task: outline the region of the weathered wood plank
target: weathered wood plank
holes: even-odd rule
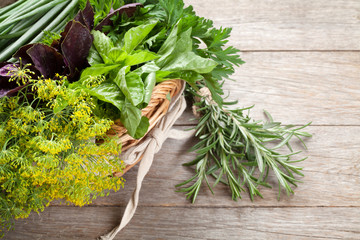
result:
[[[256,0],[223,0],[220,5],[218,0],[186,0],[185,3],[193,5],[198,15],[214,20],[215,26],[233,27],[233,32],[231,38],[230,44],[235,46],[242,50],[335,50],[360,50],[360,43],[358,40],[360,36],[360,2],[356,0],[335,0],[331,1],[321,0],[314,1],[310,0],[272,0],[268,1]],[[12,0],[1,0],[0,7],[14,1]]]
[[[225,0],[220,2],[217,0],[186,0],[185,2],[194,6],[194,8],[198,15],[214,20],[216,26],[232,27],[233,29],[230,44],[235,46],[242,50],[360,50],[360,43],[358,40],[360,36],[360,2],[356,0],[334,0],[330,1],[322,0],[271,0],[267,1],[259,0]]]
[[[235,81],[227,81],[224,87],[226,92],[230,91],[230,100],[239,100],[239,107],[255,105],[251,112],[255,119],[264,119],[262,110],[265,109],[271,113],[275,120],[288,124],[304,124],[311,121],[316,125],[360,125],[360,54],[353,52],[273,52],[269,53],[257,52],[245,52],[241,57],[247,62],[238,68],[232,77]],[[191,114],[183,115],[177,124],[187,124]]]
[[[320,207],[327,206],[332,207],[353,206],[360,207],[360,177],[359,173],[360,167],[360,137],[360,127],[308,127],[308,131],[314,134],[313,138],[307,141],[309,151],[303,153],[302,156],[310,156],[307,160],[298,164],[304,168],[305,178],[300,178],[303,182],[295,189],[295,195],[288,197],[284,193],[279,202],[277,198],[277,184],[273,175],[270,179],[274,189],[261,188],[264,199],[258,198],[251,202],[246,192],[243,195],[243,199],[236,202],[232,201],[227,187],[220,184],[214,188],[215,196],[212,195],[205,185],[200,192],[195,206],[208,207],[275,207],[280,206],[309,207]],[[155,156],[155,160],[151,169],[144,181],[140,196],[140,206],[191,206],[190,202],[186,200],[184,194],[175,192],[175,185],[193,176],[193,170],[180,165],[193,159],[194,155],[186,152],[195,143],[194,139],[190,139],[181,141],[168,139],[163,146],[161,151]],[[135,185],[136,177],[136,169],[131,169],[125,176],[126,181],[125,188],[116,193],[112,193],[107,197],[97,199],[91,206],[125,206]],[[299,145],[296,149],[301,150]]]
[[[139,207],[131,223],[114,239],[250,239],[360,239],[360,208],[239,208],[217,208],[149,207]],[[24,239],[88,239],[93,239],[108,232],[118,223],[119,216],[125,208],[119,207],[90,207],[78,209],[71,207],[49,207],[41,215],[32,214],[29,219],[18,221],[15,226],[15,231],[11,232],[5,238],[9,240]]]
[[[359,52],[335,52],[339,50],[360,50],[360,2],[356,0],[315,0],[271,0],[267,1],[233,0],[218,1],[214,0],[187,0],[200,15],[213,19],[217,26],[223,25],[235,28],[229,43],[243,50],[274,51],[280,50],[285,52],[246,52],[241,55],[247,63],[237,70],[233,78],[238,81],[234,84],[228,84],[224,87],[231,90],[231,99],[240,99],[240,106],[256,105],[252,115],[257,119],[262,118],[261,109],[269,110],[277,121],[294,124],[302,124],[312,120],[316,126],[307,129],[316,136],[308,141],[309,151],[305,153],[310,158],[302,163],[305,175],[294,196],[288,197],[283,195],[280,201],[276,200],[277,190],[263,189],[264,200],[258,198],[251,203],[245,193],[243,200],[236,202],[232,201],[225,187],[217,186],[215,198],[204,186],[195,205],[191,205],[182,194],[174,192],[174,185],[192,176],[193,172],[180,164],[193,158],[186,150],[195,143],[193,139],[181,141],[168,140],[159,153],[144,183],[140,198],[140,207],[130,224],[116,239],[306,239],[360,239],[360,178],[358,173],[360,169],[360,121],[360,57]],[[33,213],[29,219],[17,221],[14,232],[7,235],[4,239],[94,239],[112,229],[118,222],[135,182],[135,169],[126,174],[127,182],[126,189],[97,200],[91,206],[80,208],[54,204],[39,215]],[[324,50],[337,50],[334,52],[286,52],[289,50],[311,51]],[[177,124],[188,124],[189,112]]]

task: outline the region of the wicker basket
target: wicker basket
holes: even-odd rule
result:
[[[142,110],[142,116],[145,116],[149,119],[150,125],[147,133],[151,131],[162,117],[166,114],[170,106],[169,95],[171,99],[178,94],[182,94],[180,92],[183,88],[184,80],[177,79],[173,79],[162,82],[154,87],[152,94],[151,99],[147,107]],[[126,150],[142,141],[147,135],[140,139],[135,139],[128,135],[126,130],[123,126],[119,120],[116,120],[112,128],[107,134],[109,136],[118,136],[118,143],[122,145],[122,151],[126,151]],[[113,174],[115,176],[121,176],[134,166],[140,161],[142,157],[140,157],[135,163],[131,165],[127,165],[122,172],[118,172]]]

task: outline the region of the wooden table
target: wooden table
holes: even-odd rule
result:
[[[262,109],[267,109],[275,119],[284,123],[300,125],[313,120],[312,125],[306,129],[315,136],[307,141],[309,149],[302,156],[310,156],[305,162],[298,164],[304,167],[305,176],[293,196],[282,195],[278,202],[276,183],[273,189],[263,189],[264,199],[257,198],[251,203],[247,194],[243,194],[243,199],[237,202],[232,201],[228,190],[222,186],[215,187],[215,197],[204,186],[195,204],[191,204],[182,193],[175,192],[174,185],[193,175],[192,169],[180,165],[195,156],[187,151],[196,141],[192,138],[181,141],[167,140],[162,149],[155,157],[155,161],[143,185],[140,197],[140,205],[132,221],[115,239],[312,239],[360,239],[360,0],[187,0],[187,4],[192,4],[199,15],[213,19],[216,26],[234,27],[230,43],[242,50],[242,57],[247,63],[239,68],[233,78],[237,81],[226,84],[225,88],[231,91],[231,98],[240,100],[239,106],[256,105],[251,114],[256,119],[263,119]],[[81,208],[54,204],[38,215],[34,212],[28,219],[16,221],[14,230],[4,239],[94,239],[112,229],[118,223],[135,183],[136,167],[125,175],[127,182],[124,189],[97,200],[91,205]],[[192,117],[188,110],[176,124],[179,129],[195,124],[187,119]]]

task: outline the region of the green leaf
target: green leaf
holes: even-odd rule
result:
[[[92,45],[89,51],[89,56],[88,54],[87,61],[88,61],[90,65],[103,64],[104,62],[101,57],[97,50],[96,49],[94,45]]]
[[[169,78],[165,78],[167,77],[174,72],[170,71],[157,71],[156,74],[156,82],[161,82],[168,79]]]
[[[139,64],[153,60],[159,58],[157,57],[159,56],[154,53],[147,51],[140,51],[131,55],[128,55],[125,60],[125,65],[130,66],[136,65]]]
[[[154,61],[150,61],[152,62],[149,62],[145,64],[133,71],[134,73],[135,71],[138,75],[142,75],[143,73],[147,73],[156,72],[161,69],[156,65]]]
[[[183,1],[164,0],[160,0],[159,3],[161,7],[165,10],[166,14],[166,20],[168,25],[171,26],[172,26],[182,17],[183,13],[184,4]]]
[[[198,81],[201,81],[203,78],[204,77],[200,74],[194,71],[181,71],[180,74],[180,78],[190,83],[194,83]]]
[[[124,45],[125,50],[127,53],[131,53],[144,39],[150,32],[155,26],[158,23],[156,22],[154,23],[146,24],[138,26],[139,27],[134,27],[127,31],[125,34],[124,41],[125,39],[125,47]]]
[[[150,125],[149,120],[147,117],[143,116],[141,119],[141,120],[136,130],[136,134],[135,132],[134,137],[136,139],[142,138],[147,132]]]
[[[121,65],[115,65],[117,64],[111,65],[101,64],[97,64],[87,68],[81,73],[80,80],[79,80],[80,82],[85,80],[90,77],[94,77],[102,75],[107,73],[116,68],[120,66]]]
[[[178,30],[175,27],[168,39],[169,41],[168,43],[164,43],[164,48],[159,49],[159,54],[164,55],[155,63],[161,67],[163,71],[194,71],[198,73],[209,73],[217,66],[216,62],[210,59],[203,58],[192,52],[192,44],[191,33],[192,29],[190,28],[186,31],[181,34],[175,45],[174,46],[175,38],[178,38],[174,33]]]
[[[144,103],[148,104],[151,98],[152,92],[154,87],[156,83],[156,74],[157,73],[153,72],[149,74],[148,75],[145,79],[144,84],[145,91],[144,98]]]
[[[155,35],[151,37],[145,41],[145,45],[146,43],[150,49],[153,45],[153,44],[162,39],[166,39],[167,29],[163,28],[162,30]]]
[[[163,67],[168,62],[175,57],[172,54],[174,53],[177,46],[178,38],[177,33],[178,35],[178,25],[176,25],[170,33],[168,37],[161,47],[158,52],[159,55],[161,55],[160,59],[157,60],[156,63],[158,66]],[[191,49],[186,49],[186,51],[190,51],[192,49],[190,48]],[[186,45],[187,47],[189,46],[187,45]]]
[[[194,71],[198,73],[208,73],[212,71],[215,67],[218,64],[214,61],[209,59],[207,59],[200,57],[193,52],[190,52],[179,55],[168,64],[161,69],[164,71],[179,71],[188,70]]]
[[[138,127],[140,124],[142,118],[141,114],[141,110],[136,107],[129,102],[126,102],[123,107],[121,111],[121,115],[120,120],[126,129],[127,129],[130,136],[135,137]]]
[[[68,106],[68,102],[64,99],[63,98],[61,95],[58,95],[56,98],[56,103],[57,103],[53,110],[54,114],[56,114],[60,112]]]
[[[106,82],[94,88],[87,90],[87,91],[90,95],[95,97],[102,101],[110,103],[117,107],[120,111],[123,109],[125,102],[125,97],[124,95],[119,88],[115,83]]]
[[[177,36],[178,30],[178,26],[176,25],[170,33],[168,37],[162,45],[158,52],[159,55],[161,55],[161,58],[156,62],[162,62],[172,53],[175,48],[178,37]]]
[[[171,97],[170,93],[167,93],[166,95],[166,99],[169,101],[171,101]]]
[[[114,48],[114,45],[110,38],[108,37],[103,33],[99,31],[93,30],[91,32],[94,38],[93,44],[105,63],[112,63],[111,59],[108,56],[109,53],[112,48]]]
[[[135,106],[143,102],[145,93],[144,84],[140,76],[137,74],[133,72],[126,74],[126,69],[128,69],[128,67],[123,67],[125,68],[120,69],[116,77],[113,81],[117,84],[128,100]]]
[[[119,63],[125,60],[127,57],[128,56],[126,52],[120,48],[116,47],[112,48],[108,53],[108,58],[112,60],[115,63]]]

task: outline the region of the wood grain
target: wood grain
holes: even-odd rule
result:
[[[295,195],[288,197],[284,194],[278,202],[277,197],[277,185],[274,176],[270,177],[274,189],[261,188],[265,199],[257,198],[251,203],[247,193],[243,193],[243,199],[237,202],[231,201],[231,196],[226,186],[220,185],[214,188],[216,196],[212,196],[205,184],[200,192],[195,207],[265,207],[289,206],[304,207],[309,206],[314,207],[355,206],[360,207],[360,155],[360,138],[355,137],[360,135],[360,127],[308,127],[308,131],[314,134],[314,138],[306,140],[310,150],[304,152],[302,156],[310,156],[307,160],[298,164],[304,168],[305,177],[300,178],[303,182],[295,189]],[[140,206],[190,206],[183,193],[175,192],[175,185],[193,176],[193,172],[191,168],[181,166],[181,164],[193,159],[194,155],[186,152],[195,142],[194,138],[181,141],[168,139],[163,146],[162,150],[156,155],[154,163],[143,184],[140,196]],[[112,193],[107,197],[98,199],[91,205],[104,206],[125,206],[135,185],[136,169],[133,169],[124,176],[127,180],[125,188],[116,193]],[[294,143],[297,150],[303,150],[298,144]]]
[[[256,105],[250,114],[256,119],[263,119],[262,108],[271,112],[275,120],[288,124],[302,124],[313,121],[308,131],[315,135],[307,141],[309,149],[301,155],[310,157],[299,165],[304,167],[305,176],[295,191],[295,195],[288,197],[283,195],[278,202],[276,184],[272,176],[273,189],[261,189],[265,199],[256,198],[252,203],[245,192],[241,201],[233,202],[226,187],[219,185],[215,188],[215,197],[204,187],[199,194],[197,202],[193,205],[180,193],[175,192],[174,185],[192,176],[193,170],[180,165],[195,156],[185,151],[196,142],[193,138],[178,140],[167,140],[162,149],[155,157],[154,164],[144,182],[140,197],[140,205],[133,220],[116,239],[309,239],[360,239],[360,80],[360,1],[356,0],[212,0],[184,0],[188,4],[192,4],[199,15],[213,19],[216,26],[232,27],[233,31],[229,43],[244,51],[241,55],[246,64],[237,69],[233,77],[236,82],[225,83],[225,89],[231,91],[230,98],[240,100],[238,107]],[[92,205],[81,208],[65,205],[55,202],[41,214],[32,213],[30,217],[16,222],[15,230],[6,235],[5,239],[93,239],[106,233],[119,223],[120,217],[135,185],[136,167],[125,175],[127,181],[125,189],[96,200]],[[195,124],[188,119],[193,118],[189,109],[176,124],[179,128]],[[1,0],[0,7],[6,4],[14,0]]]
[[[334,0],[330,1],[324,0],[270,0],[266,1],[262,0],[228,0],[224,1],[212,0],[186,0],[185,2],[194,6],[195,11],[200,15],[213,20],[216,26],[231,27],[233,28],[230,44],[235,46],[242,50],[258,50],[262,51],[273,50],[360,50],[360,30],[359,26],[360,22],[360,1],[356,0]]]
[[[298,208],[294,207],[288,208],[206,208],[172,207],[139,207],[134,217],[130,223],[115,239],[187,239],[263,239],[304,239],[308,240],[319,239],[359,239],[360,208]],[[71,207],[49,207],[40,215],[33,214],[27,221],[18,221],[15,226],[16,231],[10,232],[5,238],[11,240],[34,239],[38,240],[47,239],[85,239],[90,240],[104,234],[117,224],[120,215],[125,208],[119,207],[89,207],[80,209]]]
[[[269,111],[273,116],[275,120],[288,124],[304,124],[311,121],[316,125],[358,125],[360,121],[360,53],[353,52],[250,52],[240,54],[247,63],[236,69],[236,73],[232,77],[233,81],[228,81],[224,86],[226,93],[230,92],[230,100],[239,100],[239,107],[256,105],[251,111],[251,116],[258,120],[264,119],[263,109]],[[189,123],[188,119],[192,117],[190,113],[182,116],[180,123],[185,124]]]
[[[217,235],[212,239],[236,239],[236,235],[218,235],[230,229],[238,228],[246,232],[255,239],[266,236],[296,239],[317,239],[325,236],[314,232],[311,236],[311,230],[307,227],[312,226],[314,217],[319,218],[318,212],[325,214],[320,217],[319,221],[345,221],[347,214],[352,214],[360,209],[360,178],[358,173],[360,166],[360,139],[354,137],[360,135],[360,127],[338,127],[317,126],[307,129],[315,135],[307,144],[311,146],[307,154],[311,157],[303,163],[305,176],[302,183],[295,190],[295,195],[288,197],[283,195],[279,202],[276,198],[277,190],[263,189],[264,199],[257,198],[252,203],[245,193],[243,199],[237,202],[232,201],[226,188],[220,185],[215,189],[216,197],[212,196],[205,186],[199,194],[198,202],[192,206],[185,198],[183,194],[174,192],[174,185],[191,176],[192,172],[187,168],[179,166],[184,162],[190,160],[192,155],[183,153],[194,143],[193,139],[181,141],[177,140],[167,140],[160,153],[155,156],[155,161],[143,185],[140,197],[140,206],[134,219],[121,235],[126,237],[118,239],[137,239],[135,231],[139,234],[148,235],[151,240],[156,236],[161,236],[165,239],[175,239],[182,230],[176,226],[169,230],[167,212],[175,214],[173,223],[192,227],[193,215],[198,212],[202,219],[198,221],[199,227],[203,229],[206,225],[217,221],[210,220],[215,210],[217,218],[226,217],[221,224],[221,230],[208,233]],[[44,239],[52,234],[61,238],[88,239],[100,233],[108,231],[116,222],[124,208],[135,184],[136,168],[124,175],[128,181],[123,189],[104,198],[97,199],[91,206],[80,208],[59,205],[55,203],[38,217],[34,214],[28,219],[18,221],[13,232],[6,239],[20,239],[16,236],[26,237],[29,233],[36,239]],[[249,230],[242,224],[249,224],[250,228],[254,228],[255,222],[261,219],[270,219],[271,212],[277,217],[284,214],[282,221],[294,224],[298,221],[303,223],[296,234],[289,236],[289,231],[276,229],[270,230],[275,226],[279,227],[277,223],[268,223],[268,229],[258,233],[254,230]],[[248,213],[255,210],[257,215],[266,214],[261,218],[256,218],[252,215],[244,215],[244,211]],[[196,228],[188,230],[190,235],[194,234],[193,239],[198,239]],[[334,238],[358,236],[345,232]],[[333,212],[334,208],[343,210],[343,214]],[[156,216],[157,224],[148,216]],[[279,209],[284,209],[284,213],[278,213]],[[78,216],[82,216],[82,220],[78,220]],[[240,219],[248,219],[245,223]],[[354,225],[354,230],[360,230]],[[109,207],[114,210],[108,212]],[[255,233],[261,235],[250,235]],[[238,219],[241,214],[242,218]]]
[[[193,5],[197,14],[213,20],[216,26],[233,27],[232,35],[229,43],[244,51],[295,50],[360,50],[360,30],[359,26],[360,22],[360,1],[354,0],[334,0],[330,1],[324,0],[270,0],[266,1],[262,0],[228,0],[219,2],[218,0],[185,0],[184,3]],[[15,0],[1,0],[0,7],[4,6]]]

